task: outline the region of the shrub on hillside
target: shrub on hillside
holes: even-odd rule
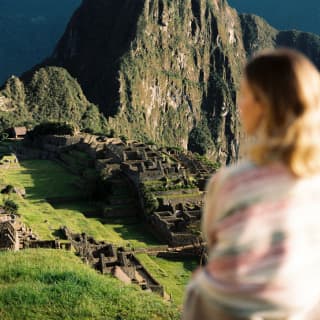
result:
[[[127,143],[128,139],[126,136],[122,135],[119,136],[121,137],[119,137],[123,143]]]
[[[188,147],[188,151],[189,150],[195,153],[202,155],[206,154],[213,146],[213,143],[210,132],[208,128],[204,123],[200,123],[198,126],[192,129],[189,135]]]
[[[151,215],[153,212],[159,208],[159,202],[153,193],[149,190],[142,184],[141,183],[140,188],[143,199],[145,211],[147,215]]]
[[[35,126],[33,130],[28,132],[28,136],[32,138],[33,137],[35,137],[43,135],[74,135],[75,130],[73,126],[69,124],[56,122],[45,122]]]
[[[15,214],[17,213],[19,208],[18,204],[17,204],[13,201],[11,200],[7,200],[5,201],[3,206],[5,211],[10,214]]]

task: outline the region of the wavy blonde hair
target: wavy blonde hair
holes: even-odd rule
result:
[[[255,97],[265,109],[263,118],[257,133],[258,141],[250,150],[250,156],[253,161],[259,164],[265,164],[272,161],[278,160],[282,161],[295,176],[304,177],[320,173],[320,76],[316,67],[302,54],[290,49],[278,49],[271,51],[264,51],[249,61],[245,68],[245,77]]]

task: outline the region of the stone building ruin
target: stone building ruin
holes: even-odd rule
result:
[[[17,251],[24,248],[26,242],[31,241],[37,240],[37,236],[33,234],[32,229],[28,228],[22,223],[17,215],[11,214],[0,214],[0,250],[10,250]]]
[[[85,233],[79,234],[74,234],[65,226],[61,231],[67,239],[71,242],[77,253],[82,259],[85,262],[103,274],[111,274],[123,282],[130,284],[130,283],[139,285],[142,290],[145,290],[155,292],[164,298],[166,295],[163,286],[159,284],[144,267],[132,251],[127,251],[121,247],[117,247],[109,243],[103,242],[98,242],[92,237],[87,236]]]

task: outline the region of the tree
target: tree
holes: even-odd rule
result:
[[[189,135],[188,148],[188,150],[201,155],[205,155],[213,146],[213,143],[210,132],[206,124],[200,123],[198,126],[192,129]]]
[[[14,201],[10,200],[6,200],[4,203],[4,207],[5,211],[9,213],[10,214],[15,214],[17,213],[19,208],[18,203],[17,205]]]
[[[144,203],[145,211],[147,215],[151,215],[155,210],[159,208],[159,202],[158,200],[153,193],[148,190],[142,183],[140,186],[142,195]]]

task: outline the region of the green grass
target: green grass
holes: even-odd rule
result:
[[[171,295],[174,302],[178,305],[182,306],[185,289],[188,282],[192,273],[196,268],[198,264],[196,260],[187,259],[179,261],[173,261],[144,254],[137,254],[138,258],[141,262],[153,276],[156,280],[160,282],[164,287],[166,292]]]
[[[145,225],[139,223],[131,224],[126,224],[125,220],[116,222],[104,220],[98,215],[85,214],[85,213],[97,210],[97,204],[87,201],[83,201],[84,194],[75,186],[75,182],[79,179],[76,175],[71,174],[55,162],[44,160],[22,161],[19,167],[14,167],[7,170],[0,168],[0,179],[6,184],[11,184],[15,186],[22,186],[26,189],[27,195],[25,200],[14,194],[9,197],[19,204],[19,212],[22,216],[23,221],[28,225],[43,239],[54,239],[58,233],[58,229],[62,226],[66,226],[76,233],[85,232],[99,240],[105,240],[120,245],[127,245],[129,242],[132,247],[143,247],[160,244],[146,231]],[[63,202],[59,205],[52,206],[46,199],[58,197],[73,198],[80,200]],[[7,198],[7,196],[2,196],[2,198]]]
[[[46,199],[64,196],[68,198],[83,196],[73,183],[78,177],[69,173],[55,162],[42,160],[40,161],[23,161],[19,167],[13,167],[7,170],[0,169],[0,179],[4,180],[4,184],[11,184],[15,186],[24,186],[28,196],[24,199],[16,194],[0,196],[3,200],[9,198],[18,203],[20,213],[24,222],[42,239],[53,239],[59,236],[59,228],[65,225],[74,232],[85,232],[99,240],[105,240],[114,244],[139,248],[162,244],[149,233],[146,225],[136,219],[104,219],[97,214],[97,204],[86,200],[64,201],[52,205]],[[184,289],[191,273],[196,265],[196,261],[170,261],[145,255],[139,255],[139,257],[150,272],[161,284],[165,286],[166,291],[172,295],[174,302],[178,305],[182,304]],[[29,285],[31,290],[34,286],[23,281],[17,285],[23,291],[27,290]],[[0,258],[0,291],[6,287],[1,281],[1,255]],[[7,319],[1,313],[1,292],[0,295],[0,319]],[[31,319],[32,314],[26,311],[27,319]],[[132,319],[129,317],[121,317],[113,319]],[[57,298],[59,303],[63,304],[62,298]],[[74,319],[58,317],[52,319]],[[88,315],[86,319],[95,319]],[[109,319],[107,316],[100,319]],[[44,317],[38,319],[51,319]],[[7,262],[11,267],[11,262]]]
[[[67,153],[65,153],[61,155],[62,159],[68,166],[73,168],[73,170],[84,170],[89,167],[90,162],[90,158],[86,153],[75,150],[71,150]]]
[[[16,253],[10,252],[0,253],[0,320],[93,320],[112,319],[116,320],[179,319],[179,312],[174,306],[164,302],[156,295],[143,292],[135,286],[127,286],[108,276],[103,276],[81,263],[79,259],[69,252],[49,250],[33,250],[20,251]]]
[[[45,160],[29,160],[22,162],[20,168],[15,168],[8,170],[0,170],[0,177],[4,177],[8,183],[17,186],[22,186],[26,189],[27,195],[27,199],[43,199],[57,197],[80,197],[84,194],[72,184],[78,182],[78,177],[70,173],[54,162]]]

